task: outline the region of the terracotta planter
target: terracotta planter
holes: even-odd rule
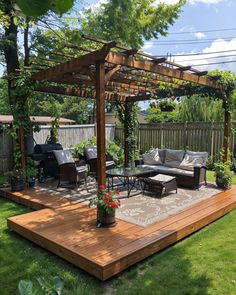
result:
[[[23,191],[24,189],[23,181],[21,180],[17,181],[11,181],[11,190],[12,192],[16,192]]]
[[[115,209],[110,213],[109,214],[106,210],[99,206],[97,206],[97,227],[114,227],[116,225],[115,214]]]

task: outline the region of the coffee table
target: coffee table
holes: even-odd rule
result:
[[[130,197],[131,190],[135,187],[138,178],[141,177],[149,177],[155,175],[156,175],[156,173],[153,169],[144,167],[140,167],[128,168],[123,167],[119,168],[116,168],[105,171],[108,179],[108,190],[110,190],[110,188],[114,189],[114,177],[117,177],[121,181],[123,185],[127,187],[127,196]]]

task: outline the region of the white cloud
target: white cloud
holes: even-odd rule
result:
[[[201,32],[198,32],[194,34],[197,38],[198,39],[205,39],[206,37],[206,35],[205,34]]]
[[[236,42],[236,37],[229,41],[222,39],[217,39],[208,47],[202,50],[203,55],[183,56],[177,56],[174,61],[183,65],[187,65],[196,66],[195,68],[201,70],[206,70],[211,71],[216,69],[229,70],[236,72],[236,63],[230,61],[236,61]],[[224,51],[228,51],[230,50],[235,50],[234,52],[222,52]],[[221,62],[230,62],[225,64],[220,64]],[[209,54],[207,53],[217,52],[219,53]],[[212,63],[219,63],[219,64],[210,64]],[[179,53],[181,55],[185,53]],[[194,51],[190,53],[195,53]],[[201,66],[197,66],[198,65],[203,65]]]
[[[152,48],[154,44],[155,43],[151,41],[147,41],[144,43],[144,47],[143,45],[142,50],[146,52],[146,50],[148,50]]]

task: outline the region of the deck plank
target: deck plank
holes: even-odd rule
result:
[[[194,232],[207,225],[236,208],[236,185],[232,189],[218,194],[208,199],[202,201],[188,208],[161,221],[155,223],[145,228],[119,219],[117,226],[113,228],[96,228],[96,210],[88,207],[83,204],[72,201],[63,200],[58,196],[50,194],[41,194],[37,192],[31,194],[29,190],[23,193],[4,193],[6,197],[26,205],[37,207],[39,211],[32,212],[22,215],[9,218],[8,223],[9,228],[28,239],[90,273],[100,279],[105,280],[147,257],[173,244]]]

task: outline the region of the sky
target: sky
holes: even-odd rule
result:
[[[194,66],[200,70],[213,70],[217,68],[225,70],[231,70],[236,72],[236,22],[235,18],[236,6],[236,0],[188,0],[184,7],[180,17],[170,29],[167,37],[161,37],[157,40],[153,39],[145,42],[143,50],[156,56],[169,55],[171,60],[181,64]],[[83,1],[86,5],[96,7],[107,0],[94,1],[94,0]],[[176,0],[156,0],[155,3],[164,2],[170,5],[179,1]],[[189,56],[187,54],[198,54]],[[188,56],[180,56],[186,54]]]

